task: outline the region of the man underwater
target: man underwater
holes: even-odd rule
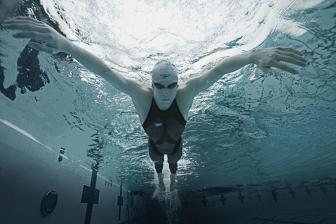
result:
[[[272,72],[272,67],[276,68],[292,73],[297,73],[297,71],[286,64],[289,63],[301,66],[305,66],[305,60],[300,52],[291,48],[284,48],[280,47],[272,48],[257,49],[249,51],[224,59],[213,68],[197,76],[193,76],[183,84],[178,85],[178,74],[174,65],[168,61],[164,60],[158,62],[154,67],[151,73],[152,77],[152,87],[144,87],[139,81],[128,78],[111,69],[107,64],[93,54],[82,48],[74,44],[47,24],[30,17],[16,17],[2,21],[2,28],[18,30],[20,31],[12,36],[18,38],[33,38],[28,45],[32,48],[52,54],[60,52],[68,53],[89,70],[110,82],[114,87],[130,96],[134,105],[144,130],[148,136],[148,141],[149,155],[154,164],[155,169],[158,176],[160,189],[164,189],[162,169],[164,160],[164,155],[167,155],[170,172],[171,186],[170,190],[174,190],[176,172],[178,167],[177,164],[182,155],[182,149],[183,141],[181,137],[187,122],[188,113],[192,105],[193,100],[198,93],[210,87],[225,74],[235,71],[249,64],[255,64],[263,71],[267,73]]]

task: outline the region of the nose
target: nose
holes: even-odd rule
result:
[[[172,94],[172,90],[168,89],[164,89],[162,93],[162,95],[166,98],[167,98]]]
[[[172,91],[170,89],[166,88],[163,90],[164,94],[168,94]]]
[[[167,95],[169,93],[169,89],[165,88],[164,88],[160,90],[160,93],[163,95]]]

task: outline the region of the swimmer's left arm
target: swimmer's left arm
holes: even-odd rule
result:
[[[272,48],[256,49],[251,51],[245,52],[235,56],[225,58],[216,66],[210,70],[203,73],[199,76],[193,77],[186,82],[186,87],[188,94],[196,95],[200,92],[208,88],[212,85],[218,80],[225,74],[235,71],[249,64],[255,64],[263,71],[267,73],[272,72],[272,67],[280,69],[290,73],[296,74],[298,72],[296,70],[281,62],[281,61],[286,62],[300,66],[304,66],[306,61],[305,60],[300,52],[291,48],[284,48],[278,47],[276,48]]]

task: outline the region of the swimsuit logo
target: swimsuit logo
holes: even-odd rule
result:
[[[154,121],[154,125],[157,127],[162,126],[162,122],[156,123]]]

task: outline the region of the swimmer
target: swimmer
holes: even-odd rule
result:
[[[68,53],[89,70],[94,73],[102,77],[116,88],[130,96],[134,105],[145,133],[148,135],[148,143],[149,155],[152,161],[159,179],[159,186],[164,190],[163,176],[162,171],[164,159],[164,155],[167,155],[170,172],[171,184],[171,192],[175,187],[175,176],[178,168],[177,164],[182,155],[182,151],[183,141],[182,136],[188,117],[188,113],[197,94],[207,89],[226,74],[237,70],[249,64],[254,64],[266,73],[272,73],[274,68],[280,69],[287,72],[295,74],[299,72],[287,64],[292,64],[304,67],[306,62],[301,53],[294,49],[281,47],[256,49],[223,59],[213,68],[196,76],[193,76],[183,84],[179,84],[178,79],[178,72],[176,68],[170,61],[166,60],[159,61],[155,64],[151,73],[152,83],[151,87],[145,87],[140,82],[124,76],[112,69],[102,60],[90,52],[74,44],[51,27],[45,23],[30,17],[14,17],[6,20],[2,22],[2,28],[17,30],[19,31],[13,35],[16,38],[23,38],[34,39],[29,42],[29,46],[37,50],[46,52],[52,54],[63,52]]]

